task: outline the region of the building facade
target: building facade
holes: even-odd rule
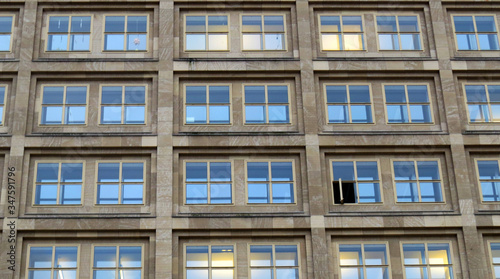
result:
[[[0,4],[0,223],[0,278],[69,279],[259,278],[328,279],[500,278],[500,47],[498,37],[500,25],[500,1],[405,0],[401,1],[294,1],[80,0],[3,0]]]

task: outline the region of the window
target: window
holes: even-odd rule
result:
[[[125,16],[105,16],[104,46],[104,51],[147,51],[148,29],[148,16],[144,15],[129,15]]]
[[[65,278],[78,278],[78,246],[31,246],[29,249],[28,274],[28,279],[37,279],[56,278],[60,279]]]
[[[101,86],[101,109],[100,124],[145,124],[146,100],[146,86],[141,86]]]
[[[500,278],[500,243],[496,242],[492,242],[488,244],[490,245],[491,264],[493,269],[494,278]]]
[[[198,86],[186,86],[185,91],[186,95],[185,100],[186,124],[230,124],[230,113],[231,109],[230,100],[230,87],[227,85],[216,85],[202,86],[196,85]]]
[[[381,202],[381,196],[378,163],[377,161],[332,161],[334,204],[355,203],[370,203]]]
[[[192,279],[207,278],[216,279],[218,278],[229,279],[235,278],[235,271],[234,273],[235,264],[234,255],[235,253],[233,245],[208,245],[192,246],[190,245],[185,247],[186,262],[185,263],[186,270],[185,279]]]
[[[499,160],[477,160],[477,166],[479,178],[479,182],[481,189],[482,196],[482,200],[486,202],[495,202],[500,201],[500,177]]]
[[[88,86],[43,86],[42,103],[42,107],[40,121],[40,125],[81,125],[86,123],[86,114],[87,96]]]
[[[327,103],[328,123],[373,123],[371,102],[370,89],[368,85],[326,85],[325,88]]]
[[[389,279],[389,271],[390,270],[386,244],[339,244],[339,262],[341,279],[361,279],[365,278],[372,279],[370,278]]]
[[[144,162],[98,162],[97,187],[97,195],[96,204],[143,204],[144,180]]]
[[[494,16],[453,16],[457,46],[458,50],[499,50],[499,45],[496,24]]]
[[[81,203],[82,188],[83,182],[83,163],[77,162],[60,163],[46,162],[38,162],[36,165],[36,173],[35,190],[34,205],[80,205]]]
[[[3,85],[0,85],[0,125],[4,125],[5,111],[5,106],[7,91],[7,86]]]
[[[12,42],[12,37],[14,25],[14,16],[10,16],[0,15],[0,52],[6,52],[11,51],[12,47],[11,48]]]
[[[247,177],[248,203],[295,203],[294,190],[294,181],[293,162],[289,161],[274,161],[270,162],[247,162]]]
[[[378,37],[379,50],[422,50],[421,44],[419,22],[418,16],[376,16]]]
[[[289,106],[289,91],[287,85],[245,85],[244,88],[245,116],[245,124],[283,124],[290,123]]]
[[[143,263],[142,246],[118,245],[120,246],[93,246],[93,265],[92,269],[93,273],[93,279],[110,279],[133,278],[142,278],[143,274]]]
[[[417,278],[454,278],[453,274],[452,261],[449,243],[403,243],[402,245],[403,253],[404,273],[406,279]]]
[[[500,85],[465,85],[465,89],[466,95],[467,105],[469,116],[469,120],[471,123],[486,122],[500,122]]]
[[[186,204],[232,204],[232,177],[231,162],[186,162],[185,167],[185,178],[186,200]]]
[[[47,51],[90,51],[91,16],[49,16],[49,21],[47,43]]]
[[[228,15],[210,15],[206,16],[202,15],[187,15],[185,18],[186,25],[185,32],[186,32],[185,36],[185,50],[190,51],[228,51]]]
[[[299,269],[298,250],[297,245],[250,245],[250,278],[256,279],[257,278],[282,279],[294,278],[299,279]]]
[[[258,50],[286,50],[285,15],[242,15],[242,36],[243,50],[249,50],[253,51]]]
[[[397,196],[397,202],[443,202],[440,173],[439,161],[430,161],[394,161],[393,163]]]
[[[361,16],[340,16],[320,15],[321,46],[323,51],[348,50],[365,50],[364,41],[363,24]]]
[[[432,123],[432,115],[430,102],[427,85],[385,85],[384,88],[388,123],[392,124],[395,123],[410,123],[415,124]]]

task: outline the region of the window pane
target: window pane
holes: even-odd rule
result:
[[[207,175],[207,163],[188,162],[187,164],[186,162],[186,181],[189,182],[204,182],[208,180]]]
[[[207,184],[186,184],[186,203],[189,204],[204,204],[208,203],[208,195]]]
[[[396,182],[397,200],[399,202],[418,202],[419,200],[418,194],[417,183],[408,183],[398,182],[397,184]]]
[[[78,248],[76,247],[55,247],[55,260],[54,267],[61,268],[76,268],[77,266],[77,260]]]
[[[42,107],[42,115],[41,124],[54,125],[58,124],[62,124],[62,107]]]
[[[449,244],[433,243],[428,243],[428,248],[429,264],[433,265],[434,264],[450,264],[452,263],[449,252]]]
[[[382,244],[365,244],[364,246],[365,260],[365,265],[387,265],[386,245]]]
[[[62,204],[81,204],[82,185],[61,185],[60,194],[60,199],[59,203]]]
[[[381,198],[380,189],[379,183],[358,183],[359,193],[359,202],[362,203],[366,203],[381,202]]]
[[[281,183],[279,184],[273,183],[272,188],[273,186],[273,194],[272,192],[273,199],[273,203],[294,203],[293,183]]]
[[[488,122],[490,121],[490,117],[488,107],[488,105],[468,105],[469,114],[470,118],[470,122]]]
[[[265,50],[284,50],[285,48],[285,39],[284,34],[265,34]]]
[[[214,162],[210,163],[210,181],[231,181],[231,163],[229,162]]]
[[[488,85],[488,91],[490,99],[490,102],[500,102],[500,85]]]
[[[126,86],[125,89],[125,104],[145,104],[145,86]],[[121,97],[121,88],[120,90],[120,99]]]
[[[492,120],[492,121],[496,122],[500,122],[500,105],[491,105],[492,115],[491,114]],[[1,110],[0,112],[1,114]]]
[[[212,254],[211,261],[211,267],[233,267],[234,265],[234,254],[233,256],[234,251],[233,246],[212,246],[211,249]],[[232,269],[231,272],[232,274]]]
[[[351,115],[352,123],[373,123],[372,117],[371,106],[372,105],[351,105]]]
[[[134,267],[140,267],[142,266],[141,257],[142,252],[142,247],[138,246],[126,246],[124,247],[120,247],[119,250],[119,267],[123,267],[127,268]]]
[[[419,180],[438,180],[440,179],[438,163],[437,161],[421,161],[417,163],[419,178],[418,176]]]
[[[42,104],[63,104],[64,92],[64,87],[61,86],[59,87],[45,86],[43,92],[43,97]]]
[[[284,32],[284,21],[283,16],[264,16],[264,32]]]
[[[410,161],[397,161],[393,163],[394,165],[395,180],[416,180],[416,178],[414,162]]]
[[[329,123],[349,123],[348,109],[348,105],[329,105],[328,108]]]
[[[121,124],[122,122],[122,107],[120,106],[102,106],[101,117],[101,124]]]
[[[273,270],[271,269],[251,269],[251,278],[268,279],[273,279]]]
[[[11,35],[9,34],[0,34],[0,51],[9,51],[10,49],[11,39]]]
[[[344,45],[345,45],[344,49],[347,50],[363,50],[364,48],[364,44],[363,35],[361,34],[357,35],[359,34],[354,35],[352,34],[345,34],[343,35],[344,41]]]
[[[125,124],[144,124],[145,122],[145,107],[143,106],[128,106],[126,107],[125,108]]]
[[[242,16],[242,31],[245,32],[261,32],[262,30],[262,20],[261,16]]]
[[[363,31],[362,24],[362,20],[361,16],[344,16],[342,17],[343,25],[344,29],[343,32],[361,32]]]
[[[413,123],[431,123],[432,121],[431,113],[429,105],[410,105],[411,121]]]
[[[487,202],[490,201],[500,201],[500,182],[481,182],[481,188],[483,201]]]
[[[234,273],[232,269],[222,269],[220,270],[212,269],[212,278],[223,279],[233,279],[234,275]]]
[[[90,34],[91,24],[91,17],[89,16],[73,16],[71,20],[71,32],[81,32],[79,33],[89,32]]]
[[[122,104],[122,87],[120,86],[103,86],[102,88],[101,103],[104,104]]]
[[[67,47],[68,41],[68,35],[58,35],[50,34],[49,36],[48,34],[47,50],[50,51],[66,51],[68,46]]]
[[[125,35],[121,34],[107,34],[105,35],[105,39],[104,46],[105,44],[104,50],[112,51],[115,50],[124,50],[124,45]]]
[[[205,26],[206,17],[204,16],[186,16],[186,32],[204,32],[206,31]]]
[[[186,249],[186,267],[207,267],[209,266],[208,261],[208,246],[187,246]]]
[[[421,50],[420,39],[420,35],[418,34],[402,34],[400,35],[401,39],[401,49],[404,50]]]
[[[88,51],[90,48],[90,35],[84,34],[71,34],[70,37],[70,45],[69,50],[72,51]]]
[[[269,86],[267,87],[268,91],[268,103],[288,103],[288,90],[287,86]]]
[[[298,268],[294,268],[290,269],[277,269],[276,272],[276,278],[279,279],[299,279],[299,275]]]
[[[97,199],[96,203],[99,204],[118,204],[119,198],[119,185],[98,185],[97,190]]]
[[[54,272],[54,279],[77,279],[77,274],[76,270],[59,270],[56,272]]]
[[[262,34],[243,34],[243,50],[260,50],[263,48],[262,43]]]
[[[147,16],[129,16],[127,19],[127,32],[147,32]]]
[[[186,50],[205,50],[206,48],[206,35],[204,34],[186,34]]]
[[[94,262],[93,267],[96,268],[112,268],[117,266],[116,261],[116,257],[117,247],[116,247],[95,246],[97,247],[94,247]]]
[[[443,201],[442,195],[441,192],[441,183],[437,182],[430,182],[432,183],[424,182],[420,182],[420,189],[421,201],[424,202],[439,202]]]
[[[144,51],[147,49],[147,34],[127,34],[127,50]]]
[[[224,50],[228,50],[228,35],[226,34],[209,34],[208,37],[208,49],[211,50],[217,51],[218,50],[222,51]]]
[[[405,270],[405,274],[407,279],[427,279],[428,277],[427,267],[406,267]]]
[[[362,279],[363,277],[363,270],[362,268],[348,267],[344,267],[340,269],[341,277],[343,279]]]
[[[39,163],[37,167],[37,182],[57,182],[58,180],[59,164],[57,163]]]
[[[115,270],[94,270],[93,275],[93,279],[101,279],[116,278],[115,275]]]
[[[266,103],[265,94],[265,86],[245,86],[245,102],[248,103]]]
[[[65,103],[68,104],[86,104],[87,100],[87,87],[83,86],[68,86],[66,89],[66,98]],[[45,89],[44,92],[45,94]]]
[[[266,122],[266,118],[265,107],[263,106],[247,106],[249,105],[245,106],[245,117],[246,123],[264,123]]]
[[[478,168],[480,179],[500,179],[500,175],[498,161],[486,161],[480,160],[482,161],[477,161]]]
[[[124,204],[142,204],[143,202],[143,184],[125,184],[127,185],[122,185],[122,196],[121,203]]]
[[[144,164],[142,163],[123,163],[122,166],[122,181],[125,182],[143,182],[143,178]]]
[[[347,91],[346,86],[326,86],[327,102],[330,103],[347,103]]]
[[[500,243],[490,243],[492,259],[492,262],[496,264],[496,263],[500,263]]]
[[[298,266],[298,257],[297,246],[295,245],[276,245],[275,247],[276,259],[276,266]]]
[[[210,200],[212,204],[227,204],[232,203],[232,193],[231,184],[211,184],[210,193]]]
[[[354,172],[354,163],[352,162],[332,162],[334,178],[334,181],[339,181],[339,179],[342,179],[342,181],[355,181]]]
[[[99,163],[98,166],[98,182],[119,182],[119,174],[120,164],[118,163]]]
[[[497,34],[478,34],[479,43],[481,51],[482,50],[499,50],[499,47]]]
[[[419,265],[426,264],[425,249],[425,244],[403,244],[403,248],[404,264],[407,265],[412,265],[414,264]]]
[[[207,123],[207,108],[204,106],[186,106],[186,123],[195,124],[203,124]]]
[[[36,185],[35,202],[35,204],[39,205],[50,204],[57,204],[57,185]]]
[[[475,18],[476,22],[477,32],[496,32],[496,26],[495,21],[493,16],[476,16]]]
[[[208,279],[209,277],[208,270],[186,270],[186,275],[187,279]]]
[[[341,39],[341,35],[333,34],[322,34],[322,50],[341,50],[341,43],[340,45]]]
[[[105,19],[105,32],[125,32],[125,16],[106,16]]]
[[[320,16],[321,31],[324,32],[341,32],[340,17],[338,16]],[[346,18],[345,16],[344,19]]]
[[[361,245],[346,244],[342,244],[339,247],[340,266],[351,265],[361,265],[363,264],[361,248]]]
[[[270,245],[251,245],[250,248],[250,267],[269,266],[273,266],[272,250],[272,246]]]
[[[209,123],[214,124],[229,124],[230,122],[230,110],[229,106],[210,106],[209,109]]]
[[[52,266],[52,254],[53,248],[51,247],[31,247],[30,250],[29,268],[51,268]]]
[[[406,105],[387,105],[388,122],[391,123],[408,123],[409,121],[408,114],[408,110]]]
[[[141,279],[141,270],[120,270],[119,277],[119,279]]]
[[[397,32],[396,16],[377,16],[377,24],[378,32]]]
[[[61,182],[81,182],[82,180],[82,176],[83,164],[81,163],[62,163],[61,166]]]
[[[475,34],[457,34],[456,36],[458,48],[458,50],[477,50],[478,48]]]
[[[208,32],[227,32],[228,30],[228,20],[227,16],[208,16]]]
[[[427,89],[427,86],[423,85],[409,85],[407,86],[409,103],[428,103],[429,101]]]
[[[270,203],[269,190],[269,184],[248,184],[248,203]]]
[[[12,25],[13,17],[11,16],[0,16],[0,33],[11,33],[12,31]]]
[[[289,110],[288,105],[270,105],[269,107],[268,105],[269,113],[269,123],[289,123]]]
[[[417,16],[400,16],[398,17],[399,25],[399,32],[419,32],[418,20]]]
[[[389,279],[389,275],[388,268],[386,267],[367,267],[366,269],[367,279]]]
[[[403,85],[387,85],[384,87],[385,91],[386,102],[389,103],[406,103],[405,88]]]
[[[268,163],[266,162],[248,162],[247,165],[247,171],[248,181],[269,181],[268,167]]]
[[[378,171],[377,162],[358,162],[356,163],[357,171],[357,180],[378,180]]]
[[[457,32],[475,32],[473,20],[473,17],[471,16],[454,16],[454,20],[455,30]]]
[[[206,96],[206,87],[204,86],[186,86],[186,103],[193,104],[205,104],[207,103]]]
[[[229,96],[229,86],[209,86],[209,103],[212,104],[225,104],[230,103]],[[199,86],[195,88],[198,88],[197,95],[191,97],[196,100],[202,101],[202,99],[204,104],[206,101],[205,87],[203,87]],[[198,98],[193,98],[196,96]]]
[[[272,181],[293,181],[293,176],[292,163],[290,162],[271,162]]]
[[[349,88],[350,103],[370,103],[370,98],[369,87],[364,85],[350,85]]]
[[[0,104],[4,104],[5,102],[6,87],[2,86],[0,86]]]
[[[382,50],[399,50],[398,34],[380,34],[378,35],[379,39],[379,49]]]
[[[51,16],[49,20],[49,33],[68,33],[69,20],[69,16]]]

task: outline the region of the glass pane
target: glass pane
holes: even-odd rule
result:
[[[208,259],[208,246],[187,246],[186,249],[186,267],[207,267],[209,266]]]
[[[339,181],[339,179],[342,179],[342,181],[355,181],[354,172],[354,163],[352,162],[343,162],[337,161],[332,163],[334,177],[334,181]]]
[[[481,182],[481,188],[483,201],[487,202],[490,201],[500,201],[500,182]]]
[[[198,269],[194,270],[186,270],[186,275],[187,279],[208,279],[209,277],[208,270],[201,270]]]
[[[468,105],[469,114],[470,120],[470,122],[488,122],[490,121],[490,117],[488,107],[488,105]]]
[[[458,47],[458,50],[478,50],[478,48],[475,34],[456,34],[457,43]]]
[[[284,21],[283,16],[264,16],[264,32],[284,32]]]
[[[228,32],[228,20],[227,16],[208,16],[208,32]]]
[[[409,103],[428,103],[429,101],[427,89],[427,86],[423,85],[408,85],[407,87]]]
[[[207,123],[207,108],[204,106],[186,106],[186,123],[191,124],[203,124]]]
[[[81,204],[82,185],[61,185],[60,194],[60,199],[59,203],[62,204]]]
[[[81,163],[62,163],[61,166],[61,182],[81,182],[82,180],[82,176],[83,164]]]
[[[250,248],[250,267],[269,266],[273,266],[272,247],[271,245],[251,245]]]
[[[210,203],[215,204],[227,204],[232,203],[232,191],[231,184],[211,184],[210,189]]]
[[[291,183],[282,183],[278,184],[274,183],[272,185],[273,191],[272,195],[273,199],[273,203],[293,203],[294,201],[293,184]]]
[[[384,85],[385,93],[386,103],[406,103],[405,89],[404,85],[386,85],[385,87]]]
[[[248,203],[270,203],[269,190],[269,185],[267,184],[248,184]]]
[[[101,279],[116,278],[115,275],[115,270],[94,270],[93,273],[93,279]]]
[[[342,18],[343,24],[343,28],[344,28],[343,32],[361,32],[363,31],[362,24],[362,20],[361,16],[343,16]]]
[[[55,260],[54,267],[59,268],[76,268],[77,266],[77,262],[78,248],[76,247],[55,247]]]
[[[268,103],[288,103],[288,90],[287,86],[269,86],[267,87],[268,91]]]
[[[293,181],[293,175],[292,162],[271,162],[272,181]],[[253,163],[248,163],[251,164]],[[267,168],[267,163],[266,166]]]
[[[67,16],[51,16],[49,20],[49,33],[68,33],[69,21],[69,17]]]
[[[120,86],[103,86],[102,89],[101,103],[104,104],[122,104],[122,87]]]
[[[363,263],[361,247],[361,245],[349,244],[342,244],[339,247],[340,266],[351,265],[362,265]]]
[[[266,116],[265,107],[263,106],[247,106],[249,105],[245,106],[245,119],[246,123],[265,123],[266,121]]]
[[[262,50],[263,46],[262,43],[262,34],[243,34],[243,50]]]
[[[398,17],[399,25],[399,32],[419,32],[419,29],[418,20],[417,16],[400,16]]]
[[[207,163],[197,162],[189,162],[187,163],[186,164],[186,181],[189,182],[204,182],[208,180],[207,175]]]
[[[352,123],[373,123],[372,117],[371,106],[372,105],[351,105],[351,119]]]
[[[126,185],[122,185],[122,196],[121,203],[124,204],[142,204],[143,202],[143,184],[124,184]]]
[[[186,32],[204,32],[206,31],[205,26],[206,17],[204,16],[186,16]]]
[[[73,16],[71,20],[71,32],[76,32],[83,33],[87,32],[90,33],[91,31],[91,17],[89,16]]]
[[[105,19],[105,32],[125,32],[125,16],[106,16]]]
[[[140,267],[142,266],[141,259],[142,251],[142,247],[138,246],[123,246],[119,248],[119,267],[123,267],[127,268],[134,267]]]
[[[367,279],[389,279],[389,275],[388,268],[386,267],[367,267],[366,270]]]
[[[58,271],[54,271],[54,279],[77,279],[77,274],[76,270],[56,270]]]
[[[206,50],[206,35],[204,34],[186,34],[186,50]]]
[[[408,183],[398,182],[397,184],[396,182],[397,200],[399,202],[417,202],[419,201],[418,194],[417,183]]]
[[[298,268],[293,268],[289,269],[277,269],[276,272],[276,278],[279,279],[299,279],[299,275]]]
[[[11,35],[9,34],[0,34],[0,51],[9,51],[10,49],[11,39]]]
[[[41,124],[51,125],[62,124],[62,107],[42,107],[42,115]]]
[[[497,34],[478,34],[479,45],[480,50],[499,50],[499,47],[498,38]]]
[[[35,202],[35,204],[41,205],[48,204],[57,204],[57,185],[36,185]]]
[[[399,50],[398,34],[380,34],[378,35],[379,41],[379,49],[382,50]]]
[[[285,48],[285,35],[283,34],[265,34],[265,50],[284,50]]]
[[[431,113],[429,105],[410,105],[411,121],[413,123],[431,123],[432,121]]]
[[[369,86],[363,85],[350,85],[349,88],[350,103],[371,103],[370,99]]]
[[[113,185],[98,185],[97,190],[97,199],[96,203],[99,204],[118,204],[119,198],[119,185]]]
[[[125,116],[124,114],[125,119],[124,124],[144,124],[145,122],[145,107],[143,106],[129,106],[125,107]]]
[[[122,122],[122,107],[120,106],[102,106],[101,109],[101,124],[121,124]]]
[[[416,180],[416,178],[414,162],[410,161],[396,161],[392,163],[394,166],[395,180]]]
[[[58,35],[50,34],[49,36],[48,34],[47,50],[50,51],[66,51],[68,48],[68,35]]]
[[[265,86],[245,86],[245,103],[266,103],[265,90]]]
[[[42,104],[63,104],[64,92],[64,87],[60,86],[60,87],[45,86],[43,91],[43,95]]]
[[[212,256],[211,259],[211,267],[233,267],[234,265],[234,251],[233,246],[228,245],[226,246],[212,246],[211,249]],[[232,274],[232,269],[231,272]]]
[[[454,16],[454,20],[455,30],[457,32],[475,32],[473,20],[473,17],[471,16]]]
[[[268,106],[269,112],[269,123],[289,123],[289,109],[288,105],[270,105]]]
[[[326,86],[327,102],[330,103],[348,103],[346,86]]]
[[[491,105],[492,115],[492,121],[496,122],[500,122],[500,105]],[[1,114],[1,110],[0,112]]]
[[[127,21],[127,32],[147,32],[147,16],[128,16]]]
[[[400,35],[401,39],[401,49],[404,50],[421,50],[420,39],[420,35],[418,34],[402,34]]]
[[[206,87],[204,86],[186,86],[186,103],[193,104],[205,104],[207,103],[206,92]]]
[[[230,110],[229,106],[210,106],[209,109],[209,123],[214,124],[226,124],[230,123]]]
[[[52,247],[32,247],[30,248],[29,267],[32,268],[51,268],[52,266],[52,251],[53,251]]]
[[[209,103],[212,104],[225,104],[230,103],[229,96],[229,86],[210,86],[209,89]],[[205,91],[200,88],[198,94],[198,100],[203,100],[205,103]],[[200,95],[203,94],[203,97]]]
[[[495,21],[493,16],[476,16],[475,18],[476,22],[477,32],[496,32],[496,26]]]
[[[328,107],[328,111],[329,123],[349,123],[348,106],[346,105],[329,105]]]
[[[366,203],[381,202],[381,198],[380,189],[379,183],[358,183],[359,193],[359,202],[362,203]]]
[[[443,198],[441,192],[441,183],[437,182],[421,182],[420,185],[421,202],[439,202],[443,201]]]
[[[70,37],[70,45],[69,50],[72,51],[88,51],[90,48],[90,35],[82,34],[71,34]]]
[[[363,50],[364,48],[364,42],[363,35],[361,34],[345,34],[343,35],[344,43],[344,49],[347,50]]]
[[[125,104],[145,104],[145,86],[126,86],[125,89]],[[121,94],[121,88],[120,90],[120,96]]]
[[[428,243],[428,248],[429,264],[433,265],[434,264],[451,264],[452,262],[450,257],[449,248],[449,244],[444,243]]]
[[[295,245],[276,245],[275,248],[276,266],[298,266],[298,257],[297,246]]]
[[[322,50],[341,50],[341,43],[340,45],[341,39],[341,35],[333,34],[323,34],[321,35],[322,43]]]
[[[112,268],[117,266],[116,259],[117,247],[96,246],[95,248],[94,246],[94,262],[93,267],[96,268]]]
[[[127,34],[127,50],[139,51],[143,51],[147,50],[147,34]]]
[[[68,104],[86,104],[87,102],[87,87],[83,86],[68,86],[66,89],[66,98],[65,103]],[[45,89],[44,92],[45,94]]]
[[[406,267],[405,270],[406,279],[427,279],[428,277],[427,268],[425,267]]]
[[[387,105],[388,122],[391,123],[408,123],[409,121],[408,113],[408,109],[406,105]]]
[[[430,267],[430,270],[431,278],[436,279],[448,279],[452,278],[451,273],[450,275],[451,269],[452,268],[446,267]]]
[[[363,270],[362,268],[350,267],[341,267],[340,270],[341,278],[344,279],[363,279]]]
[[[357,173],[357,180],[378,180],[378,170],[377,163],[378,162],[375,161],[371,162],[358,162],[356,163]]]
[[[482,161],[477,161],[478,168],[480,179],[500,179],[500,175],[498,161],[486,161],[480,160]]]
[[[49,270],[30,270],[28,273],[28,279],[51,279],[53,278],[50,278],[51,274],[51,271]]]
[[[491,102],[500,102],[500,85],[488,85],[488,90],[490,101]],[[3,98],[0,97],[2,100]]]
[[[251,269],[251,278],[268,279],[273,279],[273,270],[271,269]]]
[[[386,245],[384,244],[366,244],[365,246],[364,244],[365,261],[365,265],[387,265]]]
[[[423,244],[403,244],[403,248],[404,262],[405,265],[418,265],[427,264],[425,254],[425,245]]]
[[[494,266],[494,273],[495,279],[496,279],[500,278],[500,266]]]
[[[418,172],[419,176],[419,180],[438,180],[440,179],[438,163],[437,161],[418,161],[417,164]]]
[[[57,182],[58,180],[59,164],[57,163],[39,163],[37,166],[37,182]]]
[[[5,102],[6,87],[4,86],[0,86],[0,104],[4,104]]]
[[[186,203],[189,204],[207,204],[208,202],[208,195],[207,184],[186,184]]]
[[[104,50],[113,51],[124,50],[124,45],[125,35],[121,34],[105,34]]]
[[[120,270],[119,277],[119,279],[141,279],[141,270]]]
[[[341,32],[340,17],[338,16],[320,16],[321,31],[324,32]],[[354,17],[349,17],[352,18],[356,18]],[[345,16],[344,19],[346,18]]]
[[[490,243],[491,252],[492,258],[492,262],[496,264],[499,263],[500,263],[500,243]]]
[[[228,35],[226,34],[209,34],[208,37],[208,49],[211,50],[215,51],[220,50],[218,51],[228,50]]]
[[[119,182],[119,178],[120,164],[118,163],[99,163],[98,166],[98,182]]]
[[[231,181],[231,163],[229,162],[214,162],[210,163],[210,181]]]
[[[247,165],[247,171],[248,181],[269,181],[268,164],[267,162],[248,162]]]
[[[12,31],[12,25],[13,17],[11,16],[0,16],[0,33],[11,33]]]
[[[378,32],[397,32],[397,28],[396,17],[394,16],[377,16],[377,26]]]
[[[262,30],[262,20],[261,16],[242,16],[242,31],[245,32],[261,32]]]

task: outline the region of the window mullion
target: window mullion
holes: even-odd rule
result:
[[[411,109],[408,90],[408,85],[403,86],[405,87],[405,91],[406,103],[408,115],[408,123],[413,123],[413,121],[411,115]]]
[[[486,85],[485,87],[486,91],[486,95],[488,107],[489,117],[490,117],[489,122],[493,122],[493,112],[491,108],[490,94],[489,89],[489,85]],[[486,118],[485,119],[486,121]]]
[[[119,260],[120,246],[116,246],[116,256],[115,260],[116,264],[115,271],[116,269],[115,278],[116,279],[120,278],[119,277],[120,268],[119,267],[120,265]]]
[[[72,16],[68,16],[68,23],[67,40],[67,51],[71,51],[70,48],[70,42],[71,30],[72,20]]]
[[[209,205],[211,202],[210,198],[211,196],[211,180],[210,173],[211,162],[207,162],[207,194],[207,201]]]
[[[274,203],[273,198],[273,188],[272,173],[271,162],[267,162],[268,166],[268,176],[269,174],[268,180],[269,188],[268,192],[269,198],[270,203]]]
[[[205,50],[210,50],[209,47],[209,38],[208,23],[208,19],[209,15],[206,15],[205,18]],[[208,118],[207,119],[208,121]]]
[[[419,175],[418,170],[418,163],[416,160],[414,161],[415,171],[416,177],[417,189],[418,194],[419,202],[422,202],[421,196],[420,183]]]
[[[350,85],[347,85],[346,88],[347,93],[346,91],[347,102],[348,116],[348,120],[349,122],[347,123],[352,123],[351,105],[350,98]],[[342,28],[341,30],[343,30]],[[343,35],[342,36],[343,38]]]
[[[125,16],[124,28],[125,32],[124,33],[124,43],[123,50],[126,51],[127,49],[127,41],[128,25],[128,15]]]
[[[357,183],[358,179],[357,170],[357,161],[353,161],[354,171],[354,186],[356,189],[356,203],[359,203],[359,185]],[[364,260],[364,257],[363,258]]]
[[[264,86],[265,92],[265,114],[266,116],[265,123],[268,124],[270,123],[269,118],[269,102],[268,89],[268,85],[266,85]],[[270,161],[269,164],[270,166]]]
[[[121,112],[121,124],[125,124],[125,108],[126,110],[125,101],[125,87],[127,86],[121,86],[122,88],[122,93],[121,91],[122,96],[121,107],[122,107]]]
[[[123,162],[120,162],[119,165],[119,187],[118,200],[118,204],[122,204],[122,187],[124,186],[123,177],[122,169],[123,167]]]
[[[210,124],[210,116],[209,112],[210,108],[210,93],[209,95],[210,90],[210,86],[209,85],[205,86],[205,88],[206,94],[205,92],[206,101],[206,123],[209,124]],[[208,44],[208,41],[207,42]]]
[[[60,204],[60,188],[62,187],[61,183],[62,183],[61,179],[62,171],[62,163],[59,163],[58,176],[57,187],[57,191],[56,204]]]

